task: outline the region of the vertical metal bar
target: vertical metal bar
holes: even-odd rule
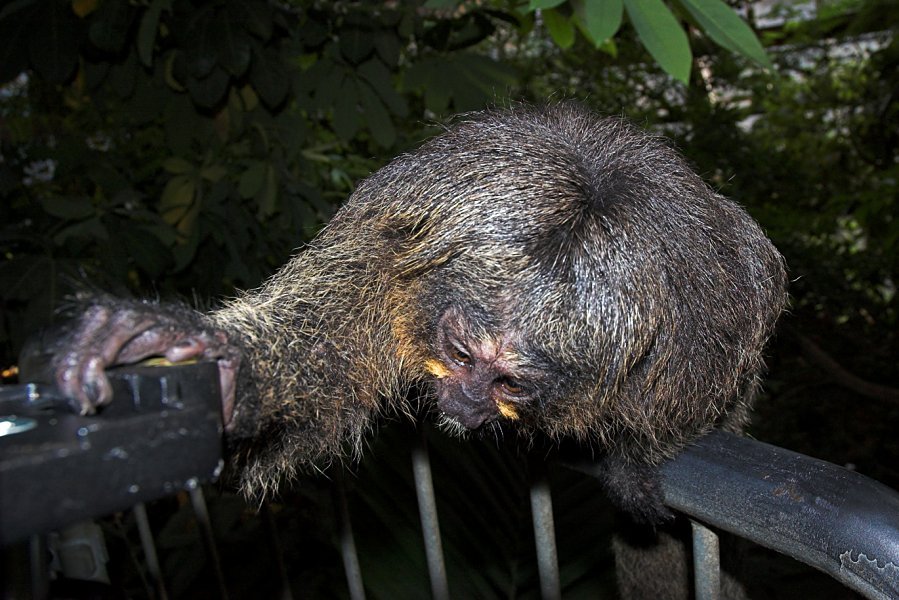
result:
[[[291,587],[284,560],[283,553],[274,518],[269,508],[267,503],[263,503],[259,510],[268,539],[270,551],[273,556],[281,583],[281,591],[279,596],[280,600],[293,600]]]
[[[531,463],[532,479],[530,490],[530,498],[535,539],[542,600],[555,600],[561,598],[560,584],[550,486],[546,474],[545,462],[535,460]]]
[[[412,450],[412,463],[417,497],[432,591],[432,597],[436,600],[448,600],[449,596],[448,586],[441,542],[433,482],[424,429],[422,429]]]
[[[338,516],[340,548],[351,600],[364,600],[365,596],[363,581],[352,530],[342,473],[338,471],[334,478],[333,499]]]
[[[212,564],[219,588],[220,597],[224,600],[228,600],[228,594],[219,556],[207,507],[201,487],[196,480],[191,480],[188,485],[192,505],[200,530],[203,543]]]
[[[50,579],[47,543],[46,536],[42,535],[34,535],[30,537],[29,548],[29,557],[31,576],[31,591],[33,600],[44,600],[49,597],[49,585]]]
[[[697,600],[719,600],[721,596],[719,540],[717,534],[706,527],[694,521],[691,521],[692,529],[694,565],[694,576],[695,594]]]
[[[139,534],[144,555],[147,565],[148,572],[156,593],[157,598],[161,600],[167,600],[168,597],[163,580],[156,551],[154,538],[150,527],[145,505],[144,503],[137,503],[132,509],[137,523]]]

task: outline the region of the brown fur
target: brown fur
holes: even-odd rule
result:
[[[280,477],[357,451],[374,415],[383,411],[403,411],[408,387],[435,377],[433,338],[437,319],[453,306],[467,308],[471,327],[483,338],[513,335],[521,361],[552,378],[538,405],[523,408],[518,428],[588,440],[629,461],[654,464],[715,425],[740,428],[762,367],[761,350],[785,301],[785,273],[780,255],[741,208],[709,189],[667,144],[617,119],[601,119],[573,103],[548,107],[486,112],[462,119],[442,134],[363,181],[323,232],[260,289],[232,300],[209,317],[214,326],[230,333],[243,353],[233,438],[244,463],[243,488],[252,492],[268,491]]]
[[[96,298],[58,341],[52,369],[59,386],[87,413],[112,397],[103,368],[160,354],[173,361],[203,357],[219,361],[228,437],[245,493],[265,496],[282,480],[345,456],[356,456],[376,414],[405,412],[410,388],[432,391],[449,430],[460,431],[465,423],[490,429],[508,424],[526,435],[536,432],[593,443],[607,458],[607,486],[624,509],[638,513],[648,505],[643,521],[659,520],[661,501],[651,468],[712,427],[741,427],[763,366],[761,351],[786,300],[784,261],[754,221],[737,205],[710,190],[671,147],[619,119],[601,118],[573,103],[489,111],[464,118],[414,152],[400,157],[362,182],[321,234],[258,290],[245,293],[206,316],[177,305]],[[473,364],[452,358],[457,342]]]
[[[363,438],[378,414],[405,412],[411,389],[429,391],[443,413],[440,421],[452,432],[464,432],[463,422],[489,429],[508,426],[527,435],[538,432],[591,444],[602,456],[604,484],[614,501],[639,523],[651,523],[649,544],[618,543],[621,588],[630,598],[652,597],[667,587],[680,594],[687,591],[683,549],[668,537],[658,546],[652,529],[667,517],[654,466],[712,427],[741,429],[763,368],[762,349],[786,301],[786,278],[782,258],[745,210],[711,190],[665,142],[615,118],[600,118],[576,104],[491,111],[465,117],[438,136],[364,180],[320,235],[259,289],[240,296],[205,315],[177,305],[96,298],[54,344],[53,376],[84,413],[112,398],[104,368],[160,354],[173,362],[187,358],[216,359],[220,365],[227,437],[243,492],[261,498],[273,492],[281,480],[360,452]]]

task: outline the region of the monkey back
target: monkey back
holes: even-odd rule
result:
[[[546,375],[539,402],[522,423],[558,435],[574,435],[618,447],[626,439],[655,461],[671,453],[686,440],[716,424],[741,425],[763,364],[761,351],[786,300],[786,277],[782,257],[748,214],[735,203],[712,191],[667,143],[616,118],[601,118],[573,103],[546,107],[491,111],[464,118],[414,152],[401,157],[363,182],[335,219],[321,244],[332,244],[346,233],[346,243],[360,243],[357,222],[369,223],[366,243],[387,281],[400,354],[416,365],[428,361],[439,317],[453,306],[468,316],[471,326],[484,336],[514,336],[523,363]]]

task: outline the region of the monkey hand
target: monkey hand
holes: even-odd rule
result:
[[[610,499],[616,507],[627,513],[635,522],[646,525],[655,526],[673,519],[674,513],[664,504],[664,496],[662,492],[658,467],[648,464],[630,462],[619,456],[609,455],[602,459],[602,483]]]
[[[62,327],[40,351],[51,356],[44,370],[50,370],[45,376],[55,382],[63,394],[72,399],[73,407],[82,414],[89,414],[112,399],[112,388],[104,370],[110,367],[134,363],[152,357],[161,357],[173,363],[191,360],[216,360],[219,366],[224,422],[227,428],[233,413],[237,370],[240,362],[240,353],[226,332],[211,327],[200,313],[179,305],[155,304],[104,297],[95,300],[76,318]]]

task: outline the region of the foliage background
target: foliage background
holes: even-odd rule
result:
[[[359,179],[436,131],[451,114],[509,102],[577,98],[609,114],[622,114],[670,136],[710,183],[748,208],[786,256],[792,277],[792,306],[770,348],[770,372],[751,432],[755,437],[854,468],[899,489],[897,326],[899,54],[895,34],[899,11],[890,0],[858,0],[807,4],[735,3],[756,25],[767,55],[717,20],[697,16],[694,2],[530,2],[265,2],[261,0],[17,0],[0,10],[0,252],[0,366],[12,365],[25,337],[47,321],[68,292],[87,286],[142,296],[195,298],[199,304],[258,284],[319,229]],[[453,592],[465,597],[535,597],[533,544],[528,522],[527,461],[519,452],[490,443],[460,443],[430,434]],[[344,477],[370,597],[416,597],[428,590],[408,458],[407,425],[387,423],[364,463]],[[329,481],[310,480],[272,509],[293,591],[323,597],[344,596]],[[592,482],[553,473],[566,597],[610,591],[607,506]],[[275,585],[264,522],[231,495],[221,494],[212,504],[235,597],[249,596]],[[175,596],[200,597],[211,574],[177,497],[153,507],[168,581]],[[769,575],[754,582],[763,597],[847,597],[825,580],[758,550],[749,563]],[[115,583],[134,597],[149,595],[140,561],[113,561]],[[126,514],[106,523],[111,548],[133,548],[133,525]]]

